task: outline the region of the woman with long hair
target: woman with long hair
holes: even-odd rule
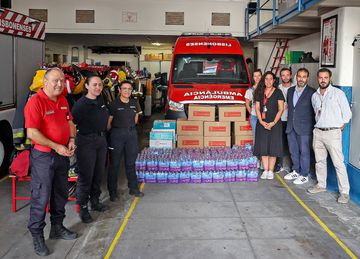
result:
[[[254,92],[256,89],[262,77],[262,73],[261,69],[256,69],[253,73],[253,86],[247,90],[245,94],[246,108],[250,115],[250,123],[252,128],[254,141],[255,139],[257,117],[255,107]]]
[[[263,179],[274,179],[274,168],[277,157],[283,157],[282,132],[281,116],[284,109],[284,97],[281,91],[275,85],[275,76],[272,72],[268,71],[263,76],[259,84],[254,93],[255,103],[255,108],[257,116],[256,135],[254,149],[254,155],[260,156],[264,167],[264,170],[260,178]]]

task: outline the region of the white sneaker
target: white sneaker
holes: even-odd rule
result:
[[[300,175],[294,170],[293,171],[285,175],[284,178],[286,180],[293,180],[297,179]]]
[[[272,171],[268,171],[267,178],[267,179],[271,180],[274,179],[274,172]]]
[[[265,170],[265,172],[264,170],[260,177],[262,179],[268,179],[268,171]]]
[[[300,175],[298,178],[297,177],[293,183],[297,185],[300,185],[308,182],[308,180],[309,182],[308,177],[305,177]]]

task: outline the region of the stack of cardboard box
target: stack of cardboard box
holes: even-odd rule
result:
[[[246,119],[246,110],[244,105],[225,105],[219,106],[218,113],[218,121],[215,121],[215,106],[207,105],[201,105],[194,104],[189,105],[188,116],[188,120],[180,119],[177,122],[177,142],[178,147],[230,147],[235,144],[238,145],[243,145],[247,143],[252,143],[251,127],[249,123],[245,121]]]
[[[150,137],[149,146],[152,148],[172,148],[175,146],[176,140],[176,121],[174,120],[155,120],[153,123],[153,127],[150,133]]]
[[[190,105],[188,112],[188,120],[182,119],[177,120],[177,135],[178,133],[177,139],[178,147],[185,147],[189,148],[193,147],[204,148],[204,121],[215,121],[215,107],[208,105]]]

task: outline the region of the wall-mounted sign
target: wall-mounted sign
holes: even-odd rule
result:
[[[46,9],[29,9],[29,15],[31,18],[46,22],[48,21],[48,10]]]
[[[76,10],[76,23],[95,23],[95,11],[93,10]]]
[[[336,61],[337,29],[337,15],[326,18],[327,19],[323,19],[322,26],[322,37],[321,58],[321,66],[324,67],[335,67],[336,65]]]
[[[212,13],[212,26],[230,26],[230,13]]]
[[[122,22],[127,23],[137,23],[137,12],[129,12],[125,11],[123,12],[122,13]]]
[[[165,25],[184,25],[184,12],[165,12]]]

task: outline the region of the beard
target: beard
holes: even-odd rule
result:
[[[303,88],[306,84],[306,82],[298,81],[297,85],[299,88]]]
[[[330,82],[326,83],[328,84],[324,84],[320,83],[319,86],[321,89],[326,89],[330,84]]]

